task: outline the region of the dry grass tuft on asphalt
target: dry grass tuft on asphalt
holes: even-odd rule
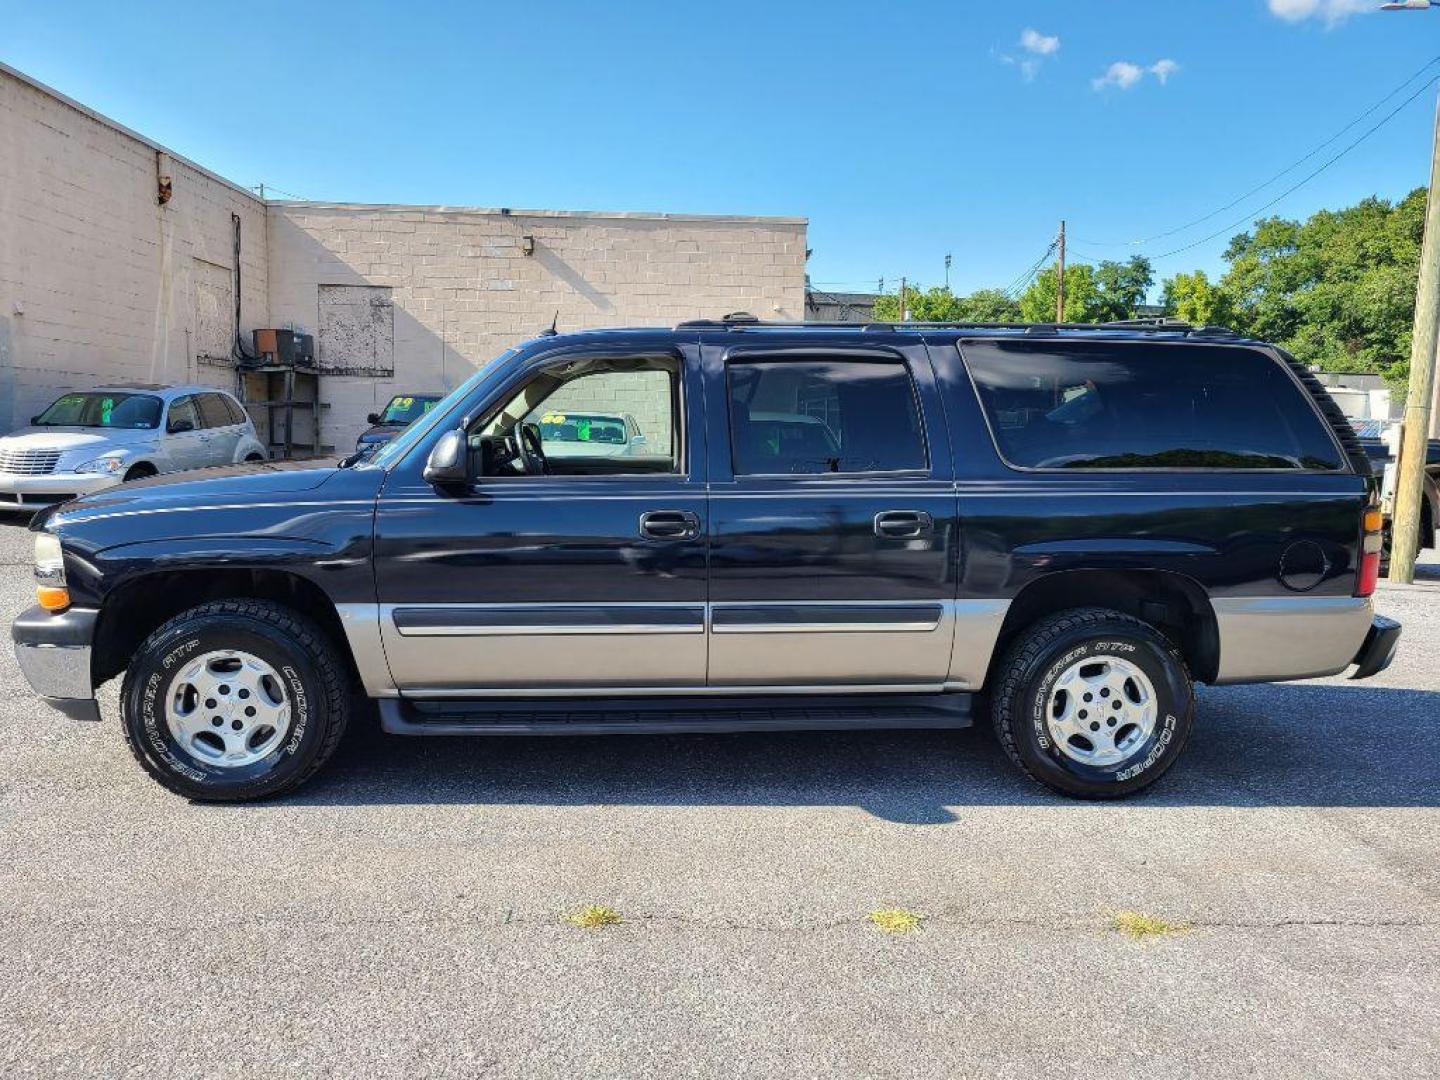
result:
[[[908,934],[918,929],[922,916],[901,908],[884,908],[870,912],[868,918],[882,932],[893,934]]]
[[[1182,922],[1171,922],[1160,917],[1134,911],[1123,910],[1112,913],[1109,928],[1136,941],[1142,941],[1171,936],[1191,930],[1191,924]]]
[[[622,917],[616,910],[607,906],[597,905],[589,905],[567,916],[563,920],[579,928],[594,930],[622,923]]]

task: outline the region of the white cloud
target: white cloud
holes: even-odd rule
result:
[[[1016,67],[1025,82],[1033,81],[1039,72],[1044,60],[1054,55],[1059,51],[1061,43],[1058,35],[1046,35],[1028,26],[1022,31],[1018,43],[1023,53],[1019,56],[997,52],[993,54],[1003,63]]]
[[[1181,65],[1170,59],[1166,58],[1158,61],[1149,67],[1149,71],[1164,85],[1172,75],[1179,71]]]
[[[1103,76],[1092,79],[1092,87],[1098,91],[1112,86],[1122,90],[1128,90],[1140,81],[1146,71],[1141,66],[1127,61],[1117,61],[1110,65]]]
[[[1319,18],[1328,26],[1334,26],[1353,15],[1378,10],[1378,0],[1267,0],[1269,9],[1275,16],[1290,22],[1299,22],[1313,18]]]
[[[1032,28],[1027,27],[1022,32],[1019,43],[1026,51],[1039,56],[1051,56],[1060,49],[1060,38],[1056,35],[1045,35]]]
[[[1133,88],[1148,74],[1153,76],[1163,85],[1180,70],[1180,65],[1172,59],[1164,58],[1146,66],[1127,61],[1116,61],[1107,68],[1104,74],[1091,80],[1092,89],[1100,91],[1112,88],[1124,91]]]

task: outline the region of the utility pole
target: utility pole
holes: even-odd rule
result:
[[[906,277],[902,276],[899,291],[899,316],[901,322],[906,321]]]
[[[945,276],[945,285],[947,292],[950,287],[950,272],[952,260],[952,255],[947,253],[944,258]]]
[[[1059,228],[1058,243],[1056,323],[1064,323],[1065,283],[1064,279],[1065,267],[1065,221],[1061,220]]]
[[[1392,520],[1392,545],[1388,577],[1391,582],[1412,583],[1418,546],[1420,514],[1427,457],[1427,447],[1435,372],[1437,331],[1440,327],[1440,102],[1437,102],[1435,129],[1432,139],[1432,160],[1414,318],[1409,379],[1397,468],[1395,504]]]

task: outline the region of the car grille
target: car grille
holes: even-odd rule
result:
[[[45,475],[53,472],[61,455],[61,450],[51,450],[5,449],[0,447],[0,472],[15,475]]]

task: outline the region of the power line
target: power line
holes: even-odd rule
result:
[[[1254,209],[1238,220],[1202,238],[1158,255],[1148,256],[1153,261],[1158,261],[1192,249],[1249,223],[1259,214],[1275,205],[1331,167],[1385,125],[1424,92],[1440,80],[1440,74],[1428,80],[1404,101],[1373,126],[1324,163],[1268,202]]]
[[[284,190],[269,184],[261,183],[254,186],[253,190],[257,190],[263,199],[267,190],[286,197],[300,201],[308,201],[302,196]]]
[[[1303,156],[1238,197],[1210,212],[1174,228],[1143,238],[1127,241],[1111,241],[1089,240],[1085,243],[1101,246],[1137,246],[1175,235],[1210,220],[1244,202],[1305,163],[1377,111],[1428,69],[1440,61],[1440,55],[1433,57],[1378,101]],[[1413,100],[1413,96],[1399,107]],[[1422,85],[1421,90],[1430,84]]]
[[[1018,277],[1003,291],[1005,296],[1013,298],[1026,287],[1056,249],[1058,242],[1058,236],[1049,245],[1043,254],[1026,270]]]

